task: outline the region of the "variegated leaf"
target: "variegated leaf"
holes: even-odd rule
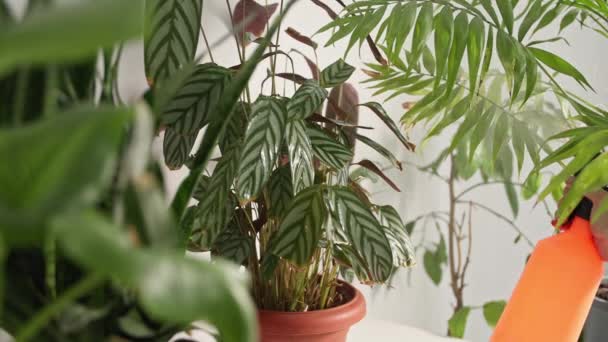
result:
[[[240,146],[236,144],[228,149],[221,158],[216,166],[208,184],[205,195],[199,203],[199,209],[200,215],[198,219],[199,228],[202,234],[201,239],[201,245],[208,246],[212,246],[217,236],[221,233],[228,223],[234,210],[234,204],[231,196],[231,189],[236,173],[238,167]]]
[[[330,137],[319,128],[318,127],[308,126],[307,129],[307,133],[311,141],[314,155],[327,165],[337,170],[339,170],[352,160],[353,154],[349,148]]]
[[[195,57],[199,36],[199,29],[201,22],[203,0],[146,0],[146,17],[145,32],[147,33],[144,46],[146,76],[150,85],[163,81],[173,74],[183,66],[193,62]]]
[[[268,249],[269,253],[285,258],[299,265],[302,265],[308,262],[315,248],[322,233],[322,226],[326,219],[327,211],[324,202],[322,190],[319,186],[312,186],[302,191],[293,199],[281,224],[276,234],[271,238]]]
[[[296,194],[303,189],[312,185],[314,181],[314,170],[312,145],[306,131],[306,125],[304,121],[300,120],[288,122],[286,130],[286,141],[288,148],[291,172],[291,177],[293,188],[293,193]]]
[[[386,235],[391,245],[393,253],[393,260],[396,267],[407,267],[415,265],[415,253],[405,226],[398,213],[392,206],[387,205],[378,207],[377,211],[380,222],[385,228]]]
[[[281,218],[283,217],[293,197],[292,177],[288,166],[282,166],[284,167],[277,168],[270,177],[269,184],[269,214],[274,217]]]
[[[184,134],[177,131],[170,127],[165,129],[163,143],[163,152],[165,163],[169,169],[174,170],[181,168],[184,163],[188,160],[191,151],[196,139],[198,132],[191,134]]]
[[[270,176],[278,155],[279,149],[283,139],[287,117],[287,112],[285,100],[280,98],[272,97],[260,96],[253,105],[252,112],[252,118],[247,129],[241,155],[241,159],[239,168],[237,185],[238,193],[241,199],[250,199],[258,194]]]
[[[361,283],[368,284],[373,284],[371,272],[368,268],[368,266],[361,255],[351,245],[343,244],[335,244],[334,246],[333,253],[334,257],[338,263],[342,265],[344,269],[351,269],[354,273],[357,278]]]
[[[218,237],[214,243],[212,250],[212,256],[227,259],[239,265],[244,263],[251,254],[253,250],[254,242],[252,238],[245,233],[241,231],[237,220],[233,219],[226,228]]]
[[[290,120],[304,119],[311,115],[316,110],[319,108],[328,95],[327,90],[323,88],[315,81],[309,80],[300,86],[288,103],[287,108]]]
[[[342,58],[332,64],[326,68],[321,72],[321,85],[326,88],[332,88],[340,85],[348,80],[355,70],[355,68],[346,63]]]
[[[364,260],[368,265],[373,281],[380,282],[386,281],[391,274],[393,266],[393,257],[390,243],[386,236],[383,228],[367,206],[365,206],[357,196],[348,187],[333,187],[330,192],[331,213],[337,219],[349,240],[355,250],[359,251]]]
[[[179,132],[192,134],[200,129],[210,120],[215,108],[220,100],[224,91],[231,79],[231,75],[229,70],[212,63],[197,65],[194,72],[186,79],[181,87],[162,110],[162,115],[161,120],[163,124],[170,125]]]
[[[199,180],[193,192],[192,197],[200,202],[201,201],[207,196],[207,192],[209,187],[210,177],[205,175],[202,175],[199,179]]]

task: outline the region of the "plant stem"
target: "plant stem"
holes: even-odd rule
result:
[[[42,328],[68,305],[84,295],[102,284],[105,278],[98,274],[89,274],[83,279],[64,293],[55,301],[38,312],[21,330],[17,335],[16,341],[27,341],[35,337]]]
[[[202,22],[201,21],[200,30],[202,35],[208,52],[212,63],[215,63],[214,56],[213,58],[212,50],[209,44],[209,42],[204,29]]]
[[[449,211],[448,234],[448,259],[451,279],[450,283],[453,294],[456,300],[456,304],[454,308],[454,312],[458,311],[463,305],[462,293],[458,287],[458,274],[456,266],[455,254],[456,232],[456,203],[457,203],[454,186],[456,175],[456,169],[453,155],[450,155],[450,175],[448,179],[449,197]],[[459,260],[461,256],[459,255]]]
[[[459,193],[456,197],[457,200],[461,199],[464,195],[470,192],[479,187],[496,184],[509,184],[522,187],[524,185],[521,183],[515,183],[503,181],[491,181],[489,182],[484,182],[475,184],[464,190]]]
[[[477,202],[473,201],[468,201],[458,200],[457,203],[464,204],[470,204],[476,207],[480,208],[502,220],[507,223],[523,237],[530,247],[534,247],[534,244],[531,239],[527,237],[524,233],[512,220],[489,207]]]

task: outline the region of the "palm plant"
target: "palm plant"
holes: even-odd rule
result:
[[[450,195],[450,208],[446,214],[428,213],[409,222],[407,226],[412,230],[417,222],[430,218],[437,222],[442,238],[436,244],[418,243],[415,248],[424,250],[424,267],[433,281],[439,283],[444,265],[449,270],[450,284],[454,298],[454,313],[449,323],[449,334],[462,337],[471,306],[464,303],[462,290],[468,262],[463,243],[470,249],[470,235],[467,231],[467,221],[459,217],[470,217],[474,203],[462,200],[453,190],[458,179],[466,181],[479,171],[483,182],[472,187],[502,183],[515,216],[519,201],[515,185],[522,185],[524,197],[531,198],[541,186],[541,169],[553,163],[576,156],[549,184],[540,194],[539,202],[551,193],[556,200],[560,198],[563,181],[590,161],[606,145],[600,132],[606,112],[569,92],[557,80],[558,76],[566,76],[575,80],[585,89],[592,89],[586,79],[576,68],[559,56],[539,46],[567,40],[560,33],[575,23],[606,35],[606,1],[601,1],[432,1],[372,1],[339,2],[343,7],[340,17],[319,31],[332,31],[328,44],[346,39],[348,51],[373,36],[387,59],[367,64],[368,83],[377,95],[386,95],[386,101],[408,95],[421,97],[417,100],[404,103],[405,112],[400,122],[408,129],[422,122],[429,125],[425,140],[439,136],[448,128],[456,126],[454,133],[450,132],[448,145],[432,165],[420,169],[438,176],[439,166],[450,163],[448,175],[440,178],[446,180]],[[560,208],[560,219],[565,219],[586,192],[607,182],[601,175],[603,166],[601,158],[590,165],[575,192],[568,195]],[[588,127],[559,132],[574,125],[567,113],[573,110]],[[570,142],[554,152],[546,138],[556,133],[551,139],[570,138]],[[532,163],[532,170],[524,183],[518,179],[527,156]],[[485,314],[489,324],[496,323],[500,302],[490,302],[493,313]],[[553,30],[559,25],[557,36],[546,39],[537,36]],[[516,228],[510,219],[501,214],[499,218]],[[500,97],[506,80],[507,100]],[[492,65],[500,65],[500,73],[492,71]],[[476,207],[495,214],[490,207]],[[466,208],[457,217],[459,205]],[[515,241],[523,239],[518,231]],[[558,109],[551,103],[560,103]]]

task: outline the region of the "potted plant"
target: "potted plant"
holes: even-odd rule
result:
[[[252,296],[257,305],[262,341],[344,341],[350,326],[362,319],[365,313],[365,303],[361,294],[345,280],[355,275],[360,281],[370,284],[385,283],[399,267],[413,265],[413,256],[404,224],[394,207],[372,204],[358,178],[351,175],[351,167],[358,167],[379,175],[396,188],[375,163],[367,159],[354,159],[353,146],[357,139],[379,151],[381,156],[401,168],[400,164],[390,151],[358,133],[356,117],[360,106],[380,118],[408,150],[414,148],[378,103],[359,104],[355,88],[346,82],[356,69],[341,59],[322,69],[302,51],[313,76],[305,77],[291,69],[279,70],[277,56],[289,56],[281,47],[279,38],[270,46],[264,46],[275,33],[282,17],[292,3],[265,7],[253,1],[242,1],[227,10],[232,16],[236,42],[240,55],[254,42],[258,44],[252,58],[230,69],[212,62],[197,65],[183,81],[184,86],[162,106],[161,115],[165,163],[171,168],[190,167],[190,175],[182,184],[176,197],[185,208],[182,222],[190,252],[211,251],[213,259],[228,259],[247,268],[252,278]],[[250,92],[230,94],[226,84],[234,80],[234,69],[243,71],[253,66],[251,61],[259,57],[269,58],[271,67],[266,79],[271,85],[269,92],[261,91],[255,100]],[[199,151],[190,157],[195,138],[208,123],[201,146],[216,138],[221,153],[212,169],[198,164],[203,157]],[[163,30],[153,26],[145,47],[145,56],[151,56],[161,49],[154,34]],[[317,42],[289,27],[285,33],[316,52]],[[152,58],[146,60],[148,80],[156,89],[159,63]],[[295,87],[291,96],[282,96],[277,84],[282,77]],[[217,137],[209,138],[215,121],[227,127]],[[219,117],[225,103],[234,109],[226,117]],[[186,208],[189,192],[199,203]],[[278,17],[271,26],[268,22],[274,9],[278,9]],[[262,32],[256,28],[269,26],[265,38],[257,38]],[[258,86],[248,83],[245,89]],[[226,103],[231,95],[234,103]]]
[[[166,204],[158,163],[150,153],[155,121],[148,106],[140,102],[126,106],[119,99],[116,86],[117,55],[123,41],[142,36],[144,1],[96,0],[60,4],[32,0],[21,20],[16,17],[7,2],[0,1],[0,141],[0,284],[0,328],[19,341],[167,340],[178,331],[189,329],[191,322],[203,318],[215,325],[226,341],[254,341],[257,335],[254,306],[248,295],[247,278],[227,263],[207,263],[185,257],[185,244],[181,241],[174,213]],[[98,60],[105,66],[98,69]]]

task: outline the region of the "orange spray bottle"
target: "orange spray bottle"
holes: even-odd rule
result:
[[[540,241],[535,248],[494,331],[491,342],[576,342],[580,334],[603,275],[603,267],[602,260],[594,244],[589,222],[591,214],[592,202],[585,197],[575,210],[566,225],[562,226],[560,233]]]

